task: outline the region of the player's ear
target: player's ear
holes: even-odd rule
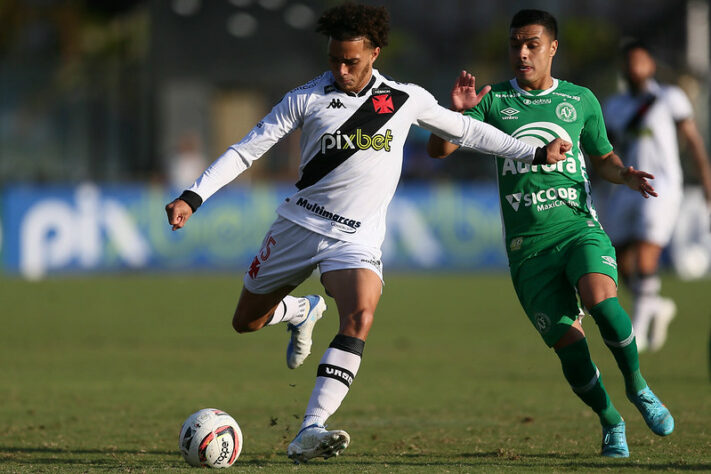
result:
[[[372,62],[373,62],[378,58],[380,51],[380,47],[374,47],[371,54]]]
[[[550,56],[552,57],[556,55],[558,44],[558,40],[553,40],[551,43],[550,52]]]

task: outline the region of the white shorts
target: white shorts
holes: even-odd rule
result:
[[[682,197],[682,190],[672,187],[657,189],[659,197],[643,198],[640,193],[620,186],[609,198],[605,207],[605,212],[601,213],[601,222],[613,245],[620,245],[636,240],[651,242],[663,247],[669,243],[679,214]]]
[[[244,277],[244,286],[248,291],[258,294],[266,294],[287,286],[296,287],[312,274],[317,266],[322,274],[330,271],[346,269],[365,268],[374,271],[383,280],[382,272],[381,249],[335,239],[314,232],[284,218],[279,216],[268,231],[260,249],[251,264]]]

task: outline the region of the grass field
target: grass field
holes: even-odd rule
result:
[[[302,368],[290,372],[283,361],[287,337],[284,327],[270,327],[256,334],[236,335],[229,324],[241,283],[239,276],[128,276],[55,279],[32,283],[6,277],[0,281],[0,472],[134,472],[191,471],[177,450],[178,431],[185,417],[201,407],[218,407],[235,416],[244,433],[244,450],[233,472],[520,472],[583,471],[634,472],[650,470],[711,471],[711,389],[708,360],[711,289],[710,281],[682,282],[666,277],[664,291],[678,301],[679,313],[671,328],[670,341],[660,353],[641,355],[643,374],[676,416],[676,431],[666,439],[653,436],[624,395],[622,380],[590,317],[585,320],[592,352],[612,397],[627,422],[631,458],[622,461],[599,457],[600,430],[596,417],[574,396],[562,377],[557,357],[547,349],[520,310],[507,275],[389,276],[361,369],[342,408],[330,421],[330,427],[347,429],[352,437],[351,447],[340,457],[295,467],[284,454],[301,420],[320,356],[337,330],[337,316],[332,308],[316,331],[314,353]],[[316,280],[308,280],[299,293],[320,291]]]

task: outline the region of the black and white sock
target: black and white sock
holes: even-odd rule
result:
[[[324,426],[326,421],[339,407],[347,394],[360,365],[365,341],[352,337],[339,334],[335,337],[326,351],[319,364],[315,386],[312,392],[305,414],[301,429],[314,424]]]
[[[283,322],[287,322],[295,325],[301,322],[305,319],[309,305],[307,298],[299,297],[286,296],[278,305],[273,316],[267,325],[275,325]]]

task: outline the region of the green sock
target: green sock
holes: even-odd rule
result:
[[[645,379],[641,376],[636,342],[629,317],[620,304],[617,297],[604,300],[588,310],[597,324],[603,339],[611,351],[624,378],[627,392],[635,394],[647,386]]]
[[[589,406],[598,414],[602,425],[607,426],[615,425],[621,422],[622,418],[611,402],[602,382],[599,372],[591,359],[586,339],[584,338],[572,344],[557,350],[556,353],[561,361],[563,372],[573,391]]]

